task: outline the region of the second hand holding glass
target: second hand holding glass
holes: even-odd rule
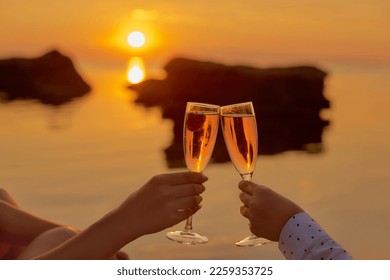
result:
[[[215,144],[218,131],[219,119],[219,113],[220,107],[216,105],[188,102],[186,108],[183,131],[183,136],[184,154],[187,168],[193,172],[202,172],[207,165],[211,157]],[[183,230],[179,231],[168,232],[167,237],[171,240],[190,245],[203,244],[209,241],[207,237],[192,231],[192,216],[187,219],[185,227]]]
[[[243,179],[247,181],[251,181],[253,172],[255,168],[258,151],[258,138],[256,120],[252,102],[246,102],[221,107],[221,122],[224,139],[230,157],[235,167]],[[271,242],[269,240],[252,235],[236,243],[237,246],[245,247],[250,246],[259,246]]]

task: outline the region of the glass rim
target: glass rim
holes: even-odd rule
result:
[[[253,106],[253,102],[251,101],[246,101],[248,102],[243,102],[232,104],[221,106],[221,108],[225,108],[241,105],[245,105],[247,104]]]
[[[221,106],[213,104],[206,103],[194,102],[187,102],[187,105],[194,105],[213,108],[220,108]]]

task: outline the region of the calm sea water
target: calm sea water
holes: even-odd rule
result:
[[[82,74],[94,88],[90,95],[63,106],[55,108],[30,101],[18,101],[0,104],[0,186],[12,192],[22,207],[44,217],[83,229],[123,201],[130,193],[140,187],[154,174],[184,170],[168,168],[163,150],[172,142],[172,121],[161,119],[161,111],[157,108],[145,108],[134,103],[135,93],[125,89],[123,70],[99,70],[87,68]],[[323,112],[323,116],[331,122],[323,134],[324,151],[319,154],[288,152],[273,156],[259,156],[254,177],[255,181],[269,186],[300,204],[338,241],[357,259],[390,259],[390,186],[390,151],[390,67],[330,67],[326,82],[325,95],[331,100],[331,109]],[[194,218],[194,228],[209,237],[209,243],[199,246],[188,246],[174,243],[165,238],[165,232],[144,236],[124,248],[133,259],[283,259],[275,244],[254,248],[236,248],[234,242],[249,234],[246,220],[240,216],[237,184],[240,179],[231,163],[209,164],[205,172],[210,178],[206,185],[202,209]],[[175,229],[182,228],[184,224],[178,224]]]

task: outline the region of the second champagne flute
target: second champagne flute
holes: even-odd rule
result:
[[[255,168],[258,151],[258,138],[255,114],[252,102],[246,102],[221,107],[221,122],[224,139],[230,158],[238,172],[244,180],[251,181],[253,172]],[[236,243],[237,246],[245,247],[250,246],[259,246],[271,242],[269,240],[252,235]]]
[[[219,113],[220,107],[216,105],[200,103],[188,102],[186,108],[183,131],[183,139],[184,153],[186,165],[189,171],[201,173],[207,165],[211,157],[217,136],[219,121]],[[205,236],[195,232],[192,229],[192,216],[186,220],[185,228],[180,231],[167,232],[167,237],[171,240],[190,245],[203,244],[207,242],[208,238]]]

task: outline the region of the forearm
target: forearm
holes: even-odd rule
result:
[[[25,245],[40,234],[52,228],[59,226],[59,224],[51,222],[47,220],[40,218],[18,208],[4,201],[0,201],[0,241],[6,242],[14,244]]]
[[[124,224],[123,219],[120,219],[116,209],[105,216],[95,223],[90,226],[59,246],[47,252],[36,257],[36,259],[53,259],[57,260],[61,259],[66,260],[72,259],[81,260],[85,259],[89,260],[96,259],[108,259],[112,256],[128,243],[140,236],[136,234],[135,235],[128,225]]]

